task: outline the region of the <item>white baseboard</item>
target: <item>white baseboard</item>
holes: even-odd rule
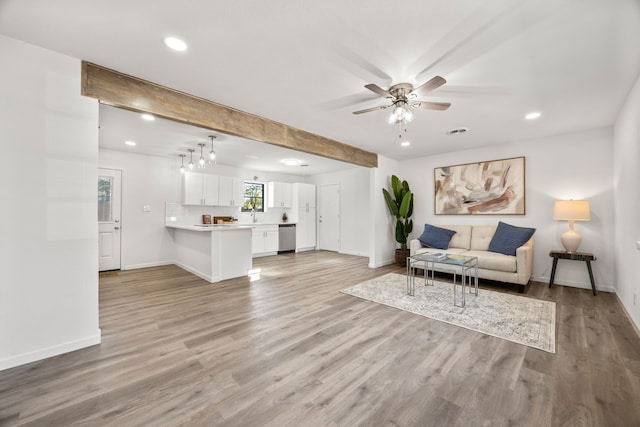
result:
[[[146,268],[163,266],[176,264],[175,263],[174,261],[158,261],[160,262],[155,262],[145,263],[139,264],[127,265],[121,268],[123,270],[130,270]]]
[[[368,255],[361,252],[353,251],[342,251],[342,250],[338,252],[341,254],[343,254],[357,256],[364,257],[368,257]]]
[[[209,282],[210,283],[212,283],[220,281],[219,277],[215,278],[209,275],[189,267],[177,261],[176,261],[172,263],[181,268]]]
[[[101,330],[98,329],[97,333],[91,336],[34,351],[13,356],[0,360],[0,371],[55,356],[99,344],[101,343]]]
[[[275,252],[267,252],[252,254],[252,258],[256,258],[270,256],[276,255],[278,254],[276,250]]]
[[[378,263],[374,263],[370,262],[368,266],[370,268],[376,268],[381,267],[395,263],[395,259],[390,259]]]
[[[639,338],[640,336],[640,325],[636,324],[633,317],[629,311],[627,310],[625,306],[620,299],[618,294],[616,292],[616,298],[618,302],[623,309],[623,311],[629,320],[633,327]]]
[[[583,289],[587,289],[591,290],[591,284],[589,283],[561,280],[554,280],[554,285],[560,285]],[[611,292],[615,294],[616,290],[613,286],[607,285],[601,285],[596,282],[596,291]],[[533,281],[545,283],[549,283],[550,277],[538,276],[532,276],[531,279]]]

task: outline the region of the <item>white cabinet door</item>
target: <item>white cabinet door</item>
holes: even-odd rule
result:
[[[264,233],[262,230],[254,229],[252,233],[252,253],[253,255],[258,254],[264,252]]]
[[[298,221],[296,229],[296,250],[314,249],[316,245],[316,208],[299,207],[298,210]]]
[[[244,196],[244,183],[241,178],[221,176],[219,178],[219,206],[240,206],[243,204]]]
[[[203,183],[204,181],[203,190],[203,200],[205,205],[216,206],[219,202],[219,178],[217,175],[203,174]]]
[[[189,172],[183,175],[183,193],[182,204],[187,205],[206,205],[213,206],[218,205],[218,176],[216,175]]]
[[[253,229],[252,236],[252,255],[257,256],[272,255],[277,253],[279,241],[278,226],[258,226]]]
[[[292,208],[299,208],[303,207],[308,208],[316,207],[316,187],[314,184],[300,183],[294,183],[292,189],[293,197]]]
[[[316,244],[316,207],[310,207],[307,211],[306,221],[307,233],[306,241],[307,245],[306,247],[311,248],[315,248]]]
[[[182,178],[182,204],[187,205],[199,205],[203,204],[204,182],[202,174],[186,172]]]
[[[276,182],[268,182],[268,207],[280,207],[287,208],[292,206],[292,183]]]
[[[267,252],[277,252],[279,244],[279,232],[278,228],[265,230],[264,251]]]
[[[312,207],[316,207],[316,188],[314,184],[308,184],[302,183],[299,188],[300,196],[300,203],[299,207],[306,207],[310,208]]]

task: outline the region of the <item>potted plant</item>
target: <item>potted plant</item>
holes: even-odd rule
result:
[[[400,244],[400,248],[396,250],[395,256],[396,264],[406,266],[406,259],[409,255],[410,251],[407,246],[408,237],[413,228],[413,222],[410,218],[413,212],[413,194],[410,190],[409,185],[407,181],[402,181],[396,176],[392,174],[391,181],[391,185],[393,194],[383,188],[383,193],[390,213],[396,218],[395,235],[396,241]]]
[[[282,214],[282,222],[285,223],[288,221],[288,217],[286,213],[286,212]]]

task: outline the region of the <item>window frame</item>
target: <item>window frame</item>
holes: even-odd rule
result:
[[[245,208],[245,204],[249,198],[246,196],[247,192],[247,185],[255,185],[260,186],[261,190],[261,197],[256,197],[256,199],[262,199],[261,208],[255,210],[255,212],[265,212],[265,200],[266,202],[265,193],[265,184],[261,182],[249,181],[243,181],[243,202],[241,208],[241,212],[251,212],[254,210]]]

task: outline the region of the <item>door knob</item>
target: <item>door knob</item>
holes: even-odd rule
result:
[[[119,230],[121,228],[117,226],[114,227],[115,230]]]
[[[119,220],[117,219],[113,221],[116,223],[119,223]]]

